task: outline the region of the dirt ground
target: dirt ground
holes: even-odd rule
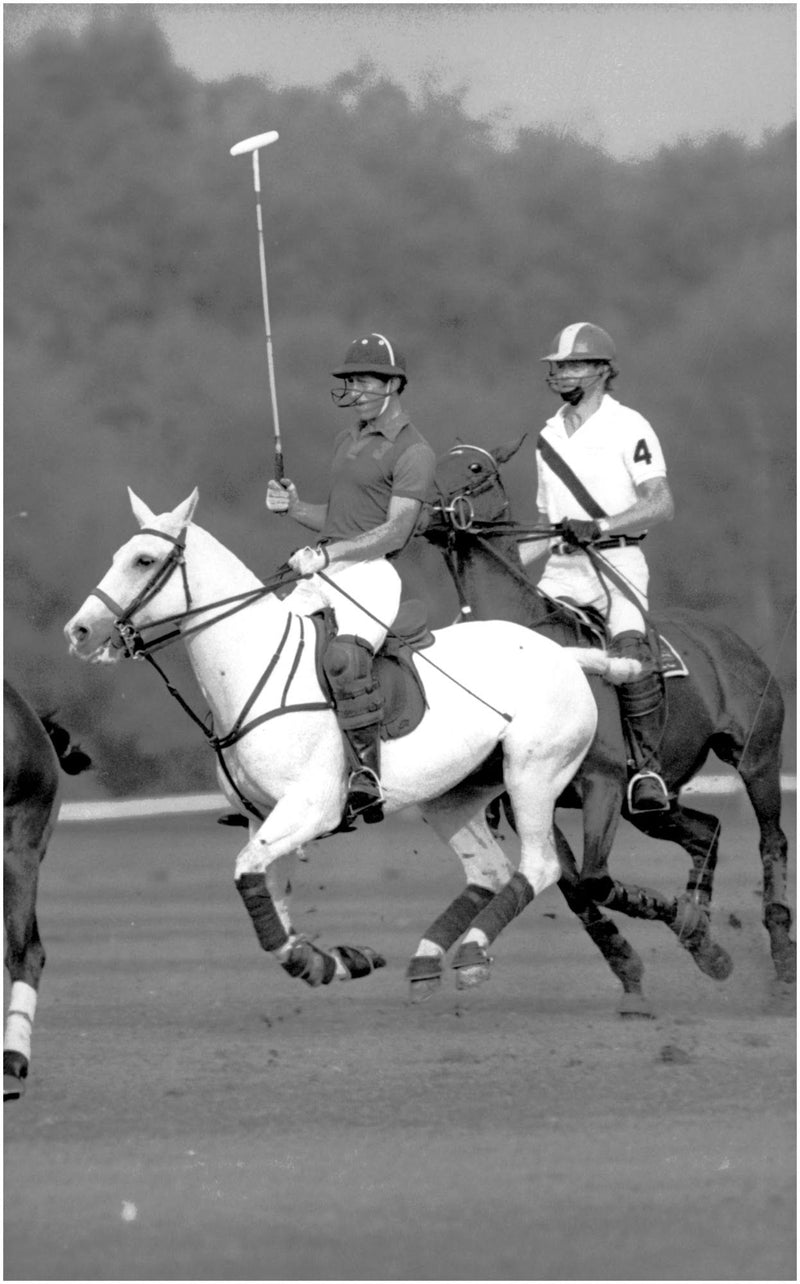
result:
[[[220,828],[211,815],[91,824],[60,823],[42,874],[39,915],[48,956],[36,1025],[28,1094],[5,1107],[5,1280],[795,1279],[795,1025],[792,1013],[771,995],[767,937],[761,926],[756,830],[745,799],[714,800],[724,825],[715,910],[716,933],[735,958],[732,978],[720,985],[703,976],[664,927],[616,919],[644,959],[656,1019],[630,1022],[616,1015],[617,983],[552,888],[495,943],[493,977],[484,989],[459,996],[449,975],[440,996],[423,1005],[408,1004],[404,968],[424,927],[461,887],[460,865],[413,816],[314,845],[296,880],[296,926],[328,943],[367,943],[386,952],[388,967],[363,981],[312,992],[262,955],[232,882],[233,861],[242,831]],[[677,848],[654,845],[623,825],[615,850],[614,872],[677,893],[688,864]],[[794,797],[787,804],[786,828],[795,851]]]

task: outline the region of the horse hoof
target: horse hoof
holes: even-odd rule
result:
[[[682,897],[678,901],[674,920],[670,927],[682,946],[688,950],[696,964],[704,974],[718,981],[726,980],[733,972],[733,960],[726,950],[711,939],[710,916],[707,908],[688,897]]]
[[[456,988],[460,990],[477,987],[489,980],[492,960],[484,948],[475,942],[468,942],[460,946],[453,960],[452,967],[457,972],[456,981]]]
[[[620,1016],[626,1018],[654,1019],[655,1014],[650,1004],[641,993],[624,993],[619,1003],[617,1010]]]
[[[787,936],[778,938],[777,933],[770,943],[777,981],[791,987],[796,984],[796,943]]]
[[[24,1080],[8,1074],[4,1074],[4,1102],[19,1099],[24,1095],[25,1089],[25,1084]]]
[[[697,948],[690,948],[692,956],[700,970],[713,979],[719,981],[727,979],[733,971],[733,960],[726,950],[712,940],[710,936]]]
[[[483,966],[465,967],[458,970],[455,983],[457,990],[462,990],[475,988],[483,984],[491,978],[490,966]]]
[[[406,971],[406,976],[409,982],[409,996],[412,1003],[424,1002],[440,990],[442,978],[442,961],[441,956],[429,955],[419,955],[411,958]]]

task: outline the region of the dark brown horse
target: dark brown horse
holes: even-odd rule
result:
[[[29,1069],[31,1037],[40,981],[46,955],[39,934],[36,910],[39,870],[58,814],[60,769],[74,775],[91,765],[88,756],[70,742],[69,734],[49,715],[40,717],[9,682],[4,680],[4,922],[6,938],[6,965],[12,984],[4,1038],[4,1101],[21,1097]]]
[[[776,680],[757,654],[731,630],[690,611],[673,611],[653,618],[656,633],[669,639],[689,673],[665,681],[667,712],[660,751],[664,777],[674,800],[669,811],[629,813],[626,798],[628,759],[617,697],[612,687],[591,678],[601,716],[595,741],[560,806],[582,808],[584,849],[579,884],[590,901],[633,917],[664,921],[706,974],[723,980],[733,967],[728,955],[710,939],[710,914],[714,874],[719,852],[720,826],[716,816],[684,806],[677,792],[697,774],[711,752],[738,771],[758,820],[763,878],[763,916],[778,982],[795,982],[795,947],[790,935],[792,919],[787,890],[787,840],[781,828],[780,760],[784,705]],[[460,444],[439,460],[436,479],[439,498],[423,537],[441,550],[458,592],[463,619],[504,619],[519,622],[569,645],[598,645],[596,624],[541,594],[522,569],[517,545],[534,530],[512,522],[499,468],[521,446],[521,441],[492,450]],[[684,894],[676,899],[613,879],[608,862],[621,814],[649,837],[677,843],[690,855],[691,869]],[[559,834],[562,852],[567,841]]]

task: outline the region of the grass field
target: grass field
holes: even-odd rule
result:
[[[703,976],[664,927],[616,918],[645,961],[656,1020],[628,1022],[616,1016],[617,983],[552,888],[498,939],[491,982],[464,997],[447,977],[441,995],[424,1005],[408,1004],[403,969],[424,927],[460,887],[459,864],[415,818],[314,844],[295,879],[296,926],[328,943],[367,943],[385,952],[389,966],[364,981],[311,992],[261,953],[232,883],[233,860],[243,832],[220,828],[209,815],[58,825],[42,874],[39,915],[47,953],[27,1096],[5,1107],[5,1279],[795,1279],[795,1026],[792,1013],[772,995],[767,937],[760,923],[760,874],[754,821],[742,796],[713,802],[724,826],[715,905],[715,933],[735,959],[732,978],[720,985]],[[623,824],[615,847],[614,872],[669,892],[682,890],[688,864],[679,850],[650,843]],[[787,800],[786,828],[795,851],[794,796]]]

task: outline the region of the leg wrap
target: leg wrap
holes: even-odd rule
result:
[[[272,898],[266,886],[264,874],[243,874],[236,882],[236,886],[250,916],[260,945],[266,952],[274,952],[287,942],[288,936],[275,908]]]
[[[626,885],[615,882],[613,895],[603,902],[607,908],[623,913],[630,917],[663,922],[670,926],[674,923],[677,904],[676,899],[667,899],[656,891],[632,885]]]
[[[517,870],[501,891],[495,895],[486,907],[482,909],[472,923],[471,928],[481,930],[485,935],[490,944],[499,934],[534,898],[534,891],[528,879]]]
[[[302,979],[305,983],[314,988],[329,984],[336,976],[336,963],[332,956],[318,949],[308,941],[297,941],[293,947],[289,956],[281,965],[290,976]]]
[[[494,898],[494,893],[489,889],[470,883],[451,903],[426,931],[424,937],[441,947],[446,953],[472,923],[476,917]]]

